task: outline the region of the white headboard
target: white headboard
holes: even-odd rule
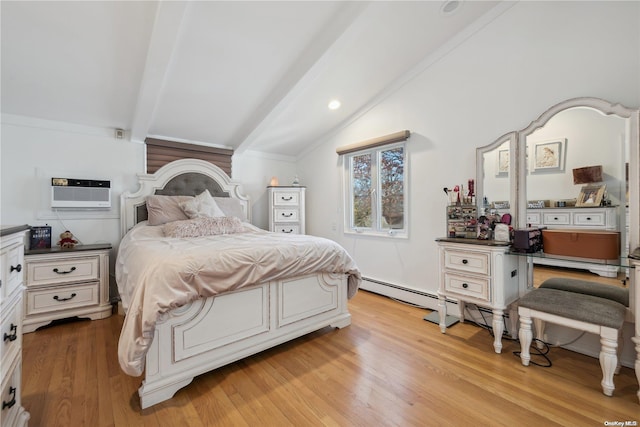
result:
[[[126,191],[121,195],[121,230],[122,236],[136,224],[146,219],[146,197],[153,194],[170,195],[187,195],[194,196],[201,193],[204,189],[208,189],[212,196],[219,197],[233,197],[240,201],[248,220],[251,221],[251,212],[249,199],[241,191],[241,184],[234,182],[222,169],[206,161],[195,159],[183,159],[174,161],[163,166],[153,174],[139,174],[139,189],[134,193]]]

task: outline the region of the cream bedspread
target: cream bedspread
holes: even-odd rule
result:
[[[116,280],[126,315],[119,341],[118,351],[120,366],[125,373],[134,376],[142,375],[147,350],[153,340],[156,323],[164,313],[197,299],[271,280],[321,272],[348,273],[348,297],[355,295],[361,280],[361,275],[354,261],[340,245],[328,239],[304,235],[292,235],[267,232],[249,224],[244,224],[245,231],[241,233],[193,238],[170,238],[163,236],[162,227],[142,223],[135,226],[121,241],[116,262]]]

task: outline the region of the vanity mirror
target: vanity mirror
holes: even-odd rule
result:
[[[638,111],[595,98],[576,98],[557,104],[549,109],[518,134],[518,224],[555,228],[585,228],[620,232],[620,252],[623,259],[628,254],[629,246],[638,246],[638,225],[630,220],[638,215],[638,182],[631,182],[628,171],[630,162],[637,169],[637,159],[631,162],[638,152]],[[575,265],[570,262],[541,259],[535,259],[536,263],[588,269],[602,276],[616,277],[618,267],[594,267]],[[594,202],[602,198],[602,203]]]
[[[514,166],[516,162],[516,154],[517,132],[509,132],[492,143],[476,150],[476,202],[479,214],[484,214],[493,209],[502,213],[509,213],[515,217],[515,187],[516,175]]]

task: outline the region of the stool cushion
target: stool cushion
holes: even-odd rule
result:
[[[528,293],[519,300],[519,306],[526,307],[535,310],[597,325],[618,329],[622,327],[624,320],[626,309],[624,305],[609,299],[562,290],[546,288],[538,288]]]
[[[612,300],[620,303],[628,307],[629,305],[629,289],[606,284],[562,277],[556,277],[545,280],[538,288],[550,288],[584,294]]]

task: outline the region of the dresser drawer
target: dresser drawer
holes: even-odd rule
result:
[[[573,218],[573,225],[580,226],[606,226],[606,212],[602,211],[591,212],[575,212]]]
[[[8,376],[3,378],[2,385],[2,394],[1,398],[2,402],[0,417],[2,421],[2,426],[8,426],[15,425],[15,422],[22,409],[21,404],[21,359],[19,356],[16,363],[8,367],[9,371]]]
[[[10,308],[7,313],[3,313],[2,321],[2,325],[0,329],[0,334],[3,338],[0,344],[0,370],[3,378],[5,378],[12,361],[21,352],[22,332],[22,299],[19,299],[17,304]]]
[[[67,258],[63,260],[37,261],[30,261],[28,266],[27,277],[27,287],[37,285],[49,285],[58,283],[75,282],[95,280],[99,279],[99,257],[94,256],[89,257]]]
[[[277,233],[292,234],[299,234],[300,232],[299,226],[296,224],[280,224],[276,223],[273,231]]]
[[[14,244],[3,250],[2,257],[2,267],[4,271],[2,273],[2,288],[3,300],[5,296],[10,296],[23,282],[24,267],[23,244]]]
[[[445,253],[444,261],[446,269],[452,269],[472,273],[488,275],[490,274],[490,267],[489,269],[490,261],[489,254],[483,253],[466,252],[447,249]]]
[[[490,282],[489,278],[481,278],[458,275],[450,273],[445,273],[445,291],[471,297],[485,301],[490,301],[489,295],[490,297],[489,288]]]
[[[273,206],[298,206],[300,203],[300,193],[297,191],[274,191],[273,194]]]
[[[96,282],[81,284],[64,286],[60,286],[53,288],[43,288],[35,290],[27,289],[26,296],[26,315],[53,312],[71,308],[91,306],[99,304],[99,283]]]
[[[280,209],[276,208],[274,211],[274,221],[277,226],[277,223],[288,222],[298,222],[300,218],[298,209]]]
[[[567,225],[571,224],[571,214],[568,212],[553,212],[551,213],[545,213],[543,216],[543,221],[545,225]]]
[[[526,223],[531,225],[534,226],[540,225],[542,223],[541,218],[542,216],[540,212],[527,212],[526,219]]]

